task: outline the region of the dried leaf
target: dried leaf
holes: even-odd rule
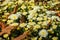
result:
[[[60,17],[60,11],[55,11],[58,13],[56,15]]]
[[[29,31],[27,31],[25,32],[21,35],[16,38],[12,39],[15,40],[22,40],[29,35]]]
[[[14,29],[16,28],[13,26],[9,26],[5,28],[1,31],[3,32],[0,32],[0,36],[1,35],[5,33],[10,34],[10,32],[13,28]]]
[[[2,30],[5,28],[5,27],[4,23],[0,22],[0,26]]]
[[[18,4],[17,3],[14,9],[11,13],[11,14],[15,14],[16,13],[18,8]]]
[[[24,23],[26,20],[25,21],[25,16],[22,15],[21,20],[20,18],[20,23]]]

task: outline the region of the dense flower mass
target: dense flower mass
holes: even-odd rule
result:
[[[8,27],[8,28],[7,28],[9,33],[10,34],[6,33],[2,34],[4,35],[0,35],[0,39],[3,40],[12,40],[20,35],[22,35],[24,32],[29,31],[29,35],[25,38],[22,40],[60,40],[60,8],[59,4],[60,6],[60,1],[56,0],[42,0],[44,1],[40,0],[35,1],[37,0],[6,0],[4,1],[0,1],[0,22],[4,23],[6,27],[5,28]],[[0,32],[2,30],[0,26]],[[10,29],[9,28],[9,26],[12,26]],[[9,31],[11,28],[13,30]],[[27,35],[22,36],[24,37]],[[7,32],[6,29],[5,31]],[[14,26],[14,30],[13,28]]]

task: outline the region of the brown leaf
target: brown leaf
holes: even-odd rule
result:
[[[5,33],[10,34],[10,32],[13,28],[14,29],[16,28],[13,26],[9,26],[5,28],[1,31],[3,32],[0,32],[0,36],[1,35]]]
[[[16,13],[18,8],[18,4],[17,3],[14,9],[11,13],[11,14],[15,14]]]
[[[0,22],[0,26],[2,30],[5,28],[5,27],[4,23]]]
[[[26,20],[25,21],[25,16],[22,15],[21,20],[20,18],[20,23],[24,23]]]
[[[55,12],[57,12],[57,14],[56,15],[60,17],[60,10]]]
[[[12,39],[15,40],[22,40],[29,35],[29,31],[27,31],[25,32],[21,35],[16,38]]]

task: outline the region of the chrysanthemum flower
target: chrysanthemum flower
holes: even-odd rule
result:
[[[48,35],[48,34],[47,30],[43,29],[39,32],[39,35],[42,37],[47,37]]]

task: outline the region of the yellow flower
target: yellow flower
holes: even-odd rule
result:
[[[38,17],[37,20],[38,21],[44,20],[43,19],[42,17]]]
[[[52,40],[58,40],[58,37],[53,37]]]
[[[23,9],[27,8],[26,7],[24,4],[20,7]]]
[[[52,34],[54,34],[54,31],[52,29],[48,29],[47,31]]]
[[[1,20],[4,22],[7,20],[5,19]]]
[[[33,38],[30,39],[32,40],[37,40],[37,37],[33,37]]]
[[[5,10],[6,10],[8,6],[6,6],[2,9]]]
[[[57,27],[57,25],[53,25],[53,27],[51,28],[56,29]]]
[[[0,13],[2,11],[0,8]]]
[[[34,20],[36,20],[36,17],[31,18]]]
[[[47,26],[42,26],[43,29],[47,28]]]
[[[6,18],[6,15],[3,15],[2,18]]]
[[[33,10],[38,11],[40,8],[40,6],[35,6],[34,5]]]
[[[45,37],[49,35],[48,34],[47,30],[43,29],[39,32],[39,34],[41,37]]]
[[[13,2],[9,2],[7,6],[10,7]]]
[[[48,23],[52,21],[51,20],[47,20]]]
[[[29,16],[28,14],[28,19],[32,19],[34,16],[34,14],[32,12]]]
[[[8,37],[8,34],[4,34],[3,37],[6,38]]]
[[[7,18],[13,20],[19,19],[17,18],[20,17],[16,14],[12,14]]]
[[[44,16],[44,20],[47,20],[47,16]]]
[[[31,6],[28,6],[28,9],[31,10]]]
[[[29,28],[25,28],[26,32],[28,29]]]
[[[41,28],[40,25],[36,24],[33,29],[37,29]]]
[[[31,25],[27,25],[27,28],[31,28]]]
[[[35,6],[34,2],[29,1],[29,5],[34,6]]]
[[[17,4],[19,2],[17,1],[14,3]]]
[[[32,2],[34,2],[34,0],[29,0]]]
[[[31,14],[34,15],[36,14],[33,14],[37,12],[35,10],[30,10],[29,12],[31,16]]]
[[[42,25],[45,26],[49,25],[48,24],[47,20],[46,22],[45,20]]]
[[[24,2],[22,0],[18,0],[18,4],[22,4]]]
[[[41,37],[37,40],[42,40],[42,37]]]
[[[11,23],[13,24],[9,24],[12,26],[18,26],[18,23]]]
[[[31,25],[35,25],[35,22],[30,22],[27,24]]]
[[[37,17],[38,13],[34,13],[36,14],[33,16]]]
[[[28,13],[26,12],[21,13],[24,15],[25,15]]]
[[[9,15],[9,13],[4,13],[4,15]]]
[[[7,23],[8,24],[12,23],[14,21],[12,20],[8,20]]]
[[[17,30],[21,29],[19,28],[21,27],[17,27]]]
[[[38,24],[42,24],[42,22],[38,22]]]
[[[32,22],[34,20],[30,19],[29,18],[29,22]]]
[[[42,5],[42,2],[39,2],[39,5]]]
[[[21,22],[20,27],[24,27],[28,24],[25,23],[22,23]]]
[[[9,0],[5,0],[1,5],[3,6],[9,3],[11,1]]]

